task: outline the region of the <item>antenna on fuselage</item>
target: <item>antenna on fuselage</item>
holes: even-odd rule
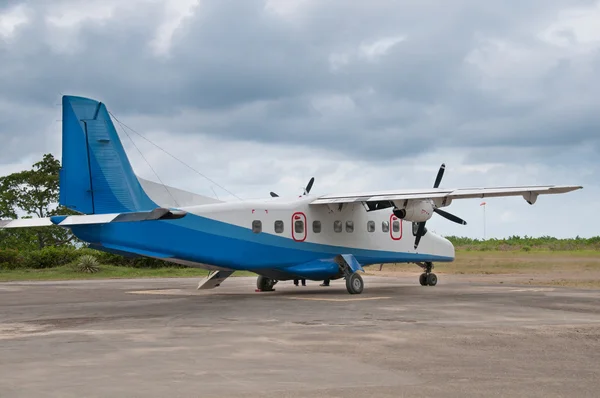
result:
[[[239,200],[243,200],[241,198],[218,183],[202,173],[185,162],[174,155],[167,151],[159,145],[155,143],[151,140],[119,120],[114,114],[109,111],[110,116],[120,125],[122,129],[136,147],[135,143],[127,133],[126,129],[132,132],[158,149],[174,159],[202,177],[215,185]],[[138,152],[144,157],[140,150],[138,148]],[[147,162],[151,169],[152,167],[146,159],[146,164]],[[160,181],[160,179],[155,171],[154,173]],[[161,182],[161,184],[166,187],[167,186]],[[211,188],[214,193],[214,189],[211,186]]]

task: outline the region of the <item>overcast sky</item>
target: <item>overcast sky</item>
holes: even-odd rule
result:
[[[397,0],[350,1],[346,0],[85,0],[0,0],[0,175],[26,168],[49,152],[60,158],[61,94],[88,96],[104,102],[112,113],[128,125],[241,198],[267,197],[272,189],[282,195],[298,195],[312,175],[316,180],[312,193],[432,187],[440,163],[448,165],[442,187],[547,184],[579,184],[585,189],[564,195],[543,196],[531,207],[521,198],[487,198],[486,222],[487,238],[515,235],[599,236],[600,108],[600,1],[583,0],[527,0],[496,2],[476,0],[429,1]],[[130,132],[135,143],[163,182],[202,194],[237,200],[221,189]],[[483,237],[484,218],[480,200],[455,201],[447,210],[467,220],[468,226],[459,226],[435,215],[428,228],[446,235]],[[136,173],[157,182],[157,178],[123,131],[119,131]]]

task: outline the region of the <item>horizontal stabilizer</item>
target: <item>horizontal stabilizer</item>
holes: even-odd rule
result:
[[[34,227],[41,227],[54,225],[49,218],[26,218],[28,219],[6,220],[0,220],[0,229],[7,228]]]
[[[184,211],[176,210],[171,210],[164,208],[157,208],[151,211],[120,213],[84,215],[66,216],[54,216],[47,218],[17,219],[18,220],[0,220],[0,229],[7,228],[15,228],[38,227],[56,225],[63,227],[68,227],[81,225],[102,224],[117,222],[131,222],[163,220],[168,220],[181,218],[188,214]]]

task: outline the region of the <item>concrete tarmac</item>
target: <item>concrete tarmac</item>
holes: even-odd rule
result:
[[[0,283],[0,397],[362,397],[600,397],[600,291],[465,282],[462,278],[440,275],[437,287],[421,287],[416,273],[409,277],[365,277],[365,291],[360,295],[348,295],[343,281],[334,281],[330,287],[319,287],[317,282],[308,281],[308,287],[296,287],[290,282],[279,282],[275,292],[255,293],[255,278],[228,278],[221,287],[207,291],[196,291],[198,279],[97,280],[91,281]]]

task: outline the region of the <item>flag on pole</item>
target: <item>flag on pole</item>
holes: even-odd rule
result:
[[[481,206],[485,206],[486,204],[486,202],[483,202],[479,205]]]

